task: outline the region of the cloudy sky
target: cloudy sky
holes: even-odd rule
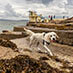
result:
[[[29,14],[28,11],[31,10],[36,11],[39,15],[40,13],[44,15],[42,16],[54,15],[63,16],[64,15],[69,16],[73,16],[73,0],[0,0],[0,18],[3,19],[7,18],[10,19],[27,19]]]

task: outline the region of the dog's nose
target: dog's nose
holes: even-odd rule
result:
[[[52,39],[55,40],[55,38]]]

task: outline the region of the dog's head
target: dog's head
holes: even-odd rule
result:
[[[54,32],[50,32],[49,34],[48,32],[48,36],[51,42],[53,42],[58,41],[56,40],[60,37]]]

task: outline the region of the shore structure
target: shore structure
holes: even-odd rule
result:
[[[32,23],[42,23],[43,22],[48,23],[49,21],[49,19],[43,17],[42,14],[38,15],[37,13],[33,11],[29,11],[29,22]]]
[[[27,23],[27,26],[43,27],[43,28],[49,28],[49,29],[58,29],[58,30],[60,29],[60,30],[64,30],[65,28],[66,30],[70,30],[71,29],[72,30],[73,29],[73,22],[72,21],[70,21],[70,18],[67,19],[56,19],[54,14],[54,16],[48,16],[48,18],[45,17],[43,17],[43,15],[42,14],[39,15],[35,11],[29,11],[29,22]],[[71,18],[72,19],[72,18]]]

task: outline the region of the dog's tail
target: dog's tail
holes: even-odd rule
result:
[[[32,32],[32,31],[25,28],[24,27],[24,32],[26,32],[26,34],[30,35],[30,36],[34,34],[34,32]]]

